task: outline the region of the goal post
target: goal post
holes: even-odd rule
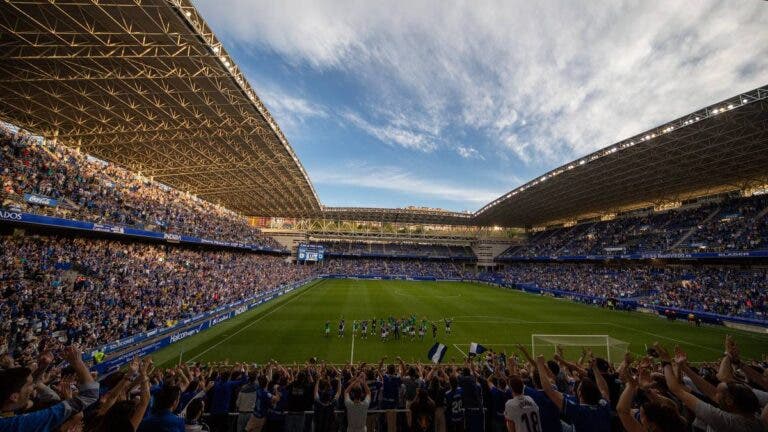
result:
[[[532,354],[534,357],[539,354],[550,355],[554,353],[557,346],[561,346],[566,353],[567,356],[572,357],[580,355],[582,348],[590,348],[596,357],[600,357],[605,358],[608,362],[619,361],[629,349],[629,343],[612,337],[609,335],[595,335],[531,334],[531,344]]]

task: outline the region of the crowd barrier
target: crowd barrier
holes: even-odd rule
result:
[[[621,309],[634,310],[641,306],[656,311],[659,315],[666,316],[665,312],[668,311],[674,312],[674,318],[685,318],[691,313],[706,323],[722,325],[725,322],[730,322],[755,326],[768,327],[768,320],[753,318],[730,316],[696,310],[648,304],[642,304],[635,298],[616,298],[617,303]],[[594,304],[603,304],[607,299],[603,297],[592,296],[584,294],[554,289],[542,288],[532,283],[511,283],[502,281],[495,279],[478,279],[478,281],[487,282],[505,288],[514,289],[518,289],[526,292],[540,294],[548,294],[558,297],[572,298]]]
[[[216,325],[260,305],[290,292],[299,287],[317,280],[328,279],[395,280],[473,282],[488,284],[505,289],[513,289],[535,294],[542,294],[571,299],[591,304],[604,304],[607,298],[554,289],[541,288],[534,284],[510,283],[495,279],[463,278],[437,278],[433,276],[385,275],[367,274],[346,275],[342,274],[324,274],[319,276],[266,292],[248,299],[236,302],[179,322],[175,326],[163,329],[156,329],[110,343],[98,348],[106,354],[123,349],[162,335],[167,335],[151,342],[125,351],[93,367],[101,373],[107,370],[127,364],[135,356],[144,356]],[[704,322],[721,325],[725,322],[731,322],[763,327],[768,327],[768,321],[764,320],[729,316],[680,308],[644,305],[645,308],[655,310],[660,316],[666,316],[665,311],[673,311],[677,318],[685,319],[690,312]],[[625,310],[635,310],[642,305],[636,299],[626,298],[617,298],[614,307]],[[86,360],[90,360],[93,356],[91,352],[86,355]],[[193,322],[199,324],[190,327]]]
[[[472,256],[459,256],[437,255],[396,254],[398,253],[387,254],[385,253],[353,253],[331,252],[325,252],[326,257],[358,258],[371,258],[394,259],[411,259],[434,260],[474,261],[478,258]]]
[[[209,245],[246,250],[287,254],[285,249],[275,249],[265,246],[194,237],[185,235],[174,234],[152,231],[117,225],[96,223],[22,212],[0,208],[0,221],[3,221],[25,225],[42,226],[71,230],[78,230],[99,233],[108,233],[123,236],[134,237],[164,241],[170,243],[178,243],[200,245]]]
[[[750,251],[703,252],[699,253],[666,253],[658,252],[623,254],[597,255],[575,255],[553,256],[548,255],[527,257],[521,256],[509,256],[497,257],[496,261],[503,262],[530,262],[528,261],[543,262],[574,261],[598,261],[621,260],[639,260],[662,259],[686,259],[697,260],[701,259],[705,260],[710,259],[735,259],[764,258],[768,257],[768,250],[752,250]]]
[[[128,363],[135,356],[141,357],[208,329],[265,303],[289,293],[301,286],[306,285],[316,280],[316,277],[271,290],[246,299],[221,306],[213,310],[179,321],[175,326],[159,329],[155,329],[112,342],[84,354],[84,360],[92,360],[94,351],[100,351],[107,355],[122,350],[123,352],[98,364],[94,365],[93,369],[101,373]],[[149,340],[153,342],[146,344],[141,343]],[[126,349],[134,345],[136,348]]]
[[[406,413],[411,411],[407,409],[400,408],[392,410],[371,409],[367,410],[367,418],[366,422],[367,432],[387,432],[386,417],[387,412],[395,412],[397,424],[395,430],[399,432],[405,432],[415,430],[407,427]],[[470,431],[486,431],[486,420],[487,408],[467,408],[461,425],[461,430]],[[229,412],[224,427],[227,432],[238,432],[238,424],[245,424],[251,413]],[[305,411],[303,412],[286,412],[281,416],[304,416],[304,428],[300,427],[302,421],[299,421],[299,427],[295,430],[299,432],[312,432],[314,428],[313,424],[314,411]],[[334,413],[334,431],[345,432],[347,423],[346,411],[336,409]],[[212,416],[208,413],[203,413],[203,423],[212,424]],[[466,416],[467,412],[473,412],[478,415]],[[436,431],[434,423],[429,431]],[[446,418],[445,426],[449,423]],[[444,415],[448,413],[443,410]]]

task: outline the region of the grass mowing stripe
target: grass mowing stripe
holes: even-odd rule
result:
[[[673,338],[636,329],[635,329],[614,323],[609,323],[610,325],[621,328],[626,330],[646,334],[655,337],[692,346],[699,348],[708,350],[714,352],[720,352],[723,350],[720,350],[705,346]]]
[[[174,363],[186,352],[188,354],[207,347],[216,337],[225,335],[232,327],[240,328],[240,325],[252,323],[251,321],[271,311],[294,298],[304,291],[323,285],[326,280],[315,280],[299,287],[287,294],[265,303],[238,316],[232,318],[191,337],[182,340],[176,343],[162,349],[152,355],[155,360],[155,364],[162,367],[167,367]]]
[[[407,361],[427,361],[426,352],[438,340],[451,348],[447,356],[458,356],[470,342],[477,342],[488,348],[501,347],[519,340],[530,344],[530,334],[606,334],[629,343],[631,351],[637,352],[657,340],[686,347],[691,361],[710,361],[718,357],[725,332],[734,335],[745,358],[758,357],[768,342],[768,336],[736,330],[706,326],[699,328],[638,312],[615,311],[548,297],[474,283],[448,282],[426,282],[391,280],[326,280],[315,284],[309,284],[272,302],[241,315],[199,335],[193,336],[157,353],[158,360],[163,355],[168,363],[178,360],[180,344],[187,356],[193,356],[199,361],[218,361],[225,360],[262,363],[272,359],[284,362],[304,362],[313,357],[332,363],[347,363],[351,358],[355,361],[377,362],[384,356],[391,358],[400,356]],[[403,338],[382,343],[377,333],[368,338],[355,337],[353,349],[351,331],[344,337],[324,337],[324,322],[329,321],[335,326],[342,315],[351,326],[353,321],[412,316],[437,323],[439,327],[438,336],[433,339],[429,330],[424,341]],[[443,317],[454,317],[453,334],[445,334],[442,323]]]
[[[235,336],[239,334],[278,310],[279,310],[309,292],[312,287],[307,287],[300,293],[295,295],[286,301],[283,302],[279,305],[268,312],[259,316],[259,317],[248,324],[242,327],[235,332],[193,357],[188,359],[188,361],[193,361],[213,349]]]

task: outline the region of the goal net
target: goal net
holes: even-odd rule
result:
[[[557,346],[561,346],[564,352],[565,356],[571,359],[578,358],[584,348],[591,349],[595,357],[600,357],[607,360],[611,363],[620,361],[629,348],[629,343],[606,335],[556,335],[532,334],[531,338],[532,352],[532,356],[542,355],[549,357],[554,354]]]

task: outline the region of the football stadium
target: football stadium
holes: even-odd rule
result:
[[[760,2],[702,2],[698,16],[671,4],[591,4],[574,12],[573,4],[521,5],[405,4],[384,8],[373,3],[155,0],[74,1],[10,0],[0,4],[0,431],[424,432],[681,431],[768,431],[768,38],[768,7]]]

